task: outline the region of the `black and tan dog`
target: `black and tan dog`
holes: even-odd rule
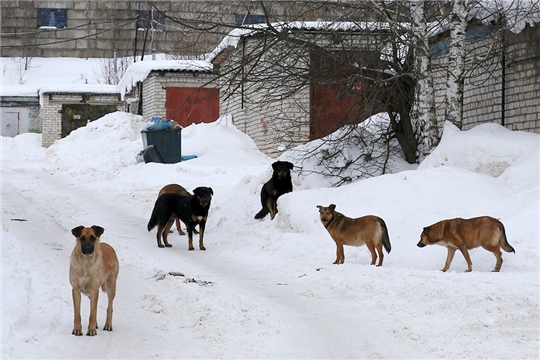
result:
[[[166,193],[174,193],[179,194],[185,196],[191,196],[192,194],[188,192],[185,188],[180,185],[176,184],[168,184],[162,188],[158,194],[158,198],[162,195]],[[179,235],[185,235],[181,228],[180,221],[176,216],[176,225]],[[194,233],[198,235],[198,231],[194,229]],[[170,233],[169,229],[167,232]]]
[[[273,220],[278,211],[277,208],[277,201],[280,196],[286,193],[292,192],[293,188],[292,189],[291,171],[295,165],[287,161],[277,161],[272,164],[273,171],[272,178],[264,184],[261,190],[261,199],[262,209],[255,215],[255,219],[262,219],[269,213],[272,220]]]
[[[195,225],[199,225],[199,246],[200,250],[205,250],[203,239],[205,226],[213,194],[213,190],[209,187],[198,187],[193,190],[193,195],[188,196],[172,193],[166,193],[162,195],[157,199],[150,219],[147,228],[150,232],[157,224],[157,243],[160,248],[164,247],[163,243],[168,247],[172,246],[167,239],[168,232],[177,217],[186,224],[188,235],[189,250],[194,250],[193,243],[193,234]],[[161,238],[163,238],[162,244]]]
[[[72,334],[78,336],[82,335],[82,330],[80,309],[81,305],[81,293],[90,298],[90,315],[87,335],[92,336],[97,335],[97,309],[99,292],[100,286],[103,291],[107,292],[108,298],[107,316],[103,330],[112,331],[112,325],[113,303],[116,293],[116,284],[119,271],[119,263],[115,251],[110,245],[100,242],[100,237],[105,230],[101,227],[95,225],[88,228],[81,226],[72,229],[72,233],[77,239],[76,245],[71,255],[70,266],[70,282],[72,286],[72,292],[74,311],[74,326]]]
[[[387,227],[383,219],[373,215],[369,215],[354,219],[345,216],[335,210],[336,205],[332,204],[327,207],[318,206],[321,221],[335,242],[337,247],[337,257],[333,264],[343,264],[345,258],[343,245],[358,246],[365,244],[368,248],[372,256],[371,266],[375,264],[377,259],[377,251],[379,255],[379,261],[377,266],[382,266],[384,255],[382,249],[384,247],[389,254],[391,250],[391,247]]]
[[[440,271],[446,272],[450,266],[454,256],[455,252],[459,249],[463,255],[468,265],[466,272],[472,272],[472,263],[468,251],[469,250],[480,246],[494,254],[496,258],[496,263],[493,272],[499,272],[503,262],[500,247],[507,252],[515,252],[514,248],[507,241],[504,225],[497,219],[487,216],[483,216],[469,219],[458,218],[440,221],[430,226],[424,228],[417,246],[422,247],[429,245],[436,244],[447,247],[448,251],[444,268]]]

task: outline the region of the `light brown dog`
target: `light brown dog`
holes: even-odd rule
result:
[[[193,195],[186,190],[186,189],[181,186],[177,184],[168,184],[162,188],[158,194],[158,198],[163,194],[168,193],[172,193],[179,194],[185,196],[189,196]],[[173,215],[175,218],[176,225],[179,235],[185,235],[185,233],[181,228],[180,221],[177,217]],[[170,228],[164,230],[168,233],[170,232]],[[198,231],[194,229],[193,233],[198,234]]]
[[[70,282],[72,286],[72,292],[74,311],[74,326],[72,334],[78,336],[82,335],[82,330],[80,309],[81,305],[81,293],[90,298],[90,315],[87,335],[92,336],[97,335],[97,318],[96,320],[99,291],[100,287],[107,293],[108,297],[107,317],[103,330],[112,331],[113,302],[116,292],[116,285],[119,268],[119,263],[115,251],[110,245],[100,242],[100,237],[105,230],[101,227],[95,225],[88,228],[81,226],[74,228],[71,232],[77,239],[76,245],[71,255],[70,266]]]
[[[450,266],[456,250],[459,249],[463,255],[468,265],[466,272],[472,271],[472,263],[469,255],[468,250],[481,246],[494,254],[497,260],[493,272],[499,272],[503,261],[500,247],[507,252],[515,252],[514,248],[507,242],[504,225],[497,219],[487,216],[483,216],[469,219],[455,218],[456,219],[443,220],[432,225],[424,228],[417,246],[422,247],[429,245],[436,244],[447,247],[448,251],[446,262],[444,267],[441,271],[445,272]]]
[[[391,250],[391,246],[387,228],[384,220],[376,216],[370,215],[354,219],[345,216],[335,210],[336,205],[332,204],[327,207],[318,206],[321,221],[336,244],[337,248],[337,257],[333,264],[343,264],[345,258],[343,245],[360,246],[365,244],[368,248],[372,256],[371,266],[375,264],[377,259],[377,254],[375,250],[377,250],[379,257],[379,261],[377,266],[382,266],[384,255],[382,249],[384,247],[389,254]]]

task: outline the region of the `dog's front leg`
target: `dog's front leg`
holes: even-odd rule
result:
[[[336,253],[336,259],[334,263],[332,264],[343,264],[344,262],[344,250],[343,243],[339,241],[336,241],[336,248],[337,246]]]
[[[78,336],[82,336],[81,313],[80,315],[81,295],[80,290],[78,289],[73,288],[72,290],[72,294],[74,310],[74,327],[72,333],[74,335]]]
[[[200,250],[206,250],[204,246],[203,238],[205,226],[206,221],[204,220],[202,220],[199,224],[199,246]]]
[[[446,272],[450,266],[452,262],[456,249],[452,247],[447,247],[448,253],[447,252],[447,257],[444,268],[440,270],[443,272]]]
[[[93,336],[97,335],[97,309],[99,293],[99,287],[96,286],[96,288],[91,290],[90,295],[90,313],[88,331],[86,335],[89,336]]]

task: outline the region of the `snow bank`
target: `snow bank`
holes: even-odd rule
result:
[[[143,149],[141,131],[145,123],[142,117],[122,112],[114,112],[73,131],[69,136],[57,141],[46,150],[45,168],[51,172],[64,172],[75,176],[79,174],[89,181],[106,178],[110,176],[120,169],[136,163],[136,154]]]
[[[511,131],[495,123],[479,125],[468,131],[461,131],[447,121],[444,127],[442,139],[437,148],[419,165],[419,169],[425,169],[444,166],[448,166],[461,168],[499,178],[510,185],[522,187],[537,186],[539,181],[540,145],[540,135],[534,133]]]
[[[280,159],[293,162],[297,167],[297,171],[301,170],[302,178],[298,186],[303,189],[332,186],[338,185],[343,178],[348,178],[350,183],[361,179],[383,174],[382,165],[385,160],[385,154],[390,153],[386,166],[385,173],[393,173],[417,168],[417,164],[409,164],[405,161],[396,139],[391,140],[389,150],[380,135],[387,132],[389,124],[388,114],[382,113],[373,116],[356,126],[344,126],[328,136],[298,146],[281,154]]]

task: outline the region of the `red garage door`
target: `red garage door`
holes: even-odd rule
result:
[[[166,90],[166,118],[174,120],[184,127],[195,123],[199,123],[203,122],[208,123],[217,120],[219,116],[219,88],[186,88],[168,87]]]

